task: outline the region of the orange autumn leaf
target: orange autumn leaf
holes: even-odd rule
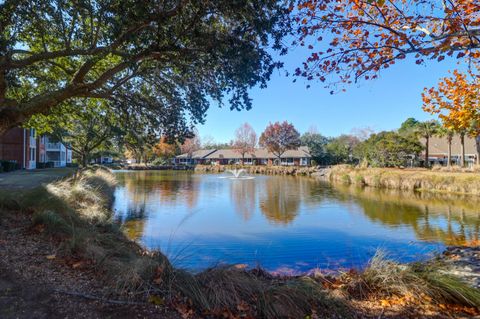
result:
[[[314,49],[318,49],[318,59],[308,59],[296,71],[296,75],[311,79],[332,76],[332,86],[340,82],[348,84],[361,78],[374,80],[380,70],[386,68],[409,55],[414,56],[415,63],[422,64],[428,60],[443,61],[449,57],[457,59],[461,62],[474,61],[480,56],[480,42],[478,26],[480,25],[480,1],[464,0],[445,1],[429,0],[394,0],[390,1],[378,0],[298,0],[296,20],[299,24],[297,30],[298,37],[294,44],[307,45],[313,43]],[[325,47],[326,43],[314,41],[321,35],[331,38],[330,44]]]
[[[457,131],[462,131],[468,133],[471,137],[476,137],[480,135],[480,81],[477,75],[472,71],[464,73],[454,69],[451,77],[446,77],[439,82],[437,88],[433,88],[425,89],[422,95],[423,103],[423,109],[432,114],[437,114],[442,121],[445,127]]]

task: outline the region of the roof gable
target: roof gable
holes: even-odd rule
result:
[[[238,151],[234,149],[219,149],[217,150],[199,150],[195,152],[190,156],[187,154],[183,154],[176,157],[177,158],[207,159],[241,159],[242,155]],[[308,147],[302,146],[295,150],[288,150],[283,154],[282,154],[281,158],[311,158]],[[271,159],[278,157],[264,148],[258,148],[252,153],[245,153],[244,158],[248,159],[250,158],[255,159],[255,158],[264,159],[262,158]]]

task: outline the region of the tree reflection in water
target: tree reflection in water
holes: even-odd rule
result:
[[[246,180],[229,180],[230,184],[230,196],[235,208],[236,213],[242,216],[243,220],[246,221],[250,220],[253,215],[255,211],[256,197],[256,184],[253,178]]]
[[[372,188],[363,188],[334,185],[337,194],[336,198],[343,201],[353,201],[361,207],[365,215],[371,220],[392,227],[407,226],[413,230],[417,238],[423,241],[430,241],[441,242],[446,245],[466,245],[478,242],[480,229],[480,202],[477,198],[470,196],[464,196],[428,193],[424,192],[405,192],[394,190],[383,190]]]
[[[295,219],[299,212],[301,198],[299,188],[299,183],[298,179],[292,178],[267,178],[261,186],[263,191],[260,194],[260,209],[264,216],[270,221],[276,224],[283,224],[285,225],[290,223]]]
[[[437,194],[404,192],[371,188],[360,188],[335,185],[307,178],[284,176],[257,176],[252,180],[230,180],[220,179],[215,175],[204,175],[187,172],[141,172],[117,173],[120,182],[116,192],[116,217],[123,225],[130,238],[155,246],[179,228],[186,241],[211,248],[213,257],[223,249],[223,254],[237,256],[239,248],[255,250],[265,244],[277,243],[279,247],[288,241],[302,257],[310,252],[327,251],[332,243],[337,241],[335,251],[352,249],[364,245],[381,245],[391,235],[394,240],[407,238],[411,242],[438,243],[457,245],[478,242],[480,230],[480,199],[472,197],[449,196]],[[186,223],[181,220],[193,213],[197,214]],[[272,251],[271,246],[265,246],[263,251]],[[278,252],[285,253],[285,248],[278,248]],[[247,242],[251,238],[256,238],[251,242]]]
[[[179,175],[174,173],[143,171],[136,171],[116,175],[119,182],[116,193],[116,197],[121,197],[116,201],[126,203],[126,207],[123,208],[121,212],[116,212],[115,217],[118,222],[122,224],[129,239],[138,240],[143,236],[145,223],[152,210],[147,207],[150,205],[160,205],[164,206],[173,205],[177,202],[187,203],[185,204],[192,209],[197,205],[198,199],[198,188],[194,186],[194,180],[192,175],[188,174],[183,174]]]

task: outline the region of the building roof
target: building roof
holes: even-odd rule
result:
[[[215,149],[202,149],[200,150],[194,151],[191,155],[188,153],[186,153],[176,156],[176,158],[184,158],[201,159],[205,158],[210,154],[216,151]]]
[[[237,159],[242,158],[240,153],[234,149],[220,149],[218,150],[201,150],[194,152],[190,158],[197,159]],[[289,150],[284,153],[281,158],[311,158],[308,147],[302,146],[295,150]],[[255,150],[254,154],[246,153],[244,157],[247,159],[250,158],[276,158],[276,156],[272,153],[263,148],[260,148]],[[188,154],[183,154],[176,157],[177,158],[189,158]]]
[[[446,137],[431,137],[429,141],[429,156],[437,155],[441,155],[448,156],[448,142]],[[465,155],[476,155],[476,146],[475,139],[465,136],[464,143],[465,141]],[[459,135],[455,135],[452,140],[452,156],[461,155],[461,148],[460,137]],[[420,139],[421,143],[425,146],[425,138]]]

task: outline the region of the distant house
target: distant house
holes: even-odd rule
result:
[[[307,147],[301,147],[295,150],[287,150],[279,159],[272,153],[263,148],[257,149],[252,153],[247,153],[244,157],[244,164],[249,165],[283,165],[308,166],[311,162],[311,156]],[[197,164],[213,164],[217,165],[240,164],[242,163],[242,157],[240,153],[233,149],[223,149],[213,150],[200,150],[190,154],[183,154],[175,157],[174,162],[176,164],[194,165]]]
[[[199,150],[195,151],[191,154],[187,153],[179,155],[174,158],[174,164],[181,165],[191,165],[202,164],[206,164],[207,160],[206,157],[217,150],[213,149],[207,149],[205,150]]]
[[[38,159],[38,163],[52,163],[53,167],[64,167],[68,164],[72,162],[72,150],[68,148],[63,144],[59,142],[52,139],[52,138],[45,135],[39,136]]]
[[[429,141],[429,156],[428,160],[430,165],[439,165],[446,166],[448,161],[448,143],[447,138],[443,137],[431,137]],[[475,139],[465,136],[464,142],[465,146],[465,161],[467,166],[473,165],[476,161],[477,153],[476,148],[476,144]],[[461,148],[460,137],[459,135],[455,135],[452,140],[452,156],[451,160],[453,165],[460,165],[461,157]],[[425,161],[425,152],[424,150],[421,156],[421,161]],[[421,143],[425,146],[425,139],[421,139]]]
[[[111,152],[105,151],[101,151],[94,155],[94,157],[91,162],[91,163],[102,164],[109,164],[113,163],[114,159],[113,160],[113,155]]]
[[[35,129],[12,128],[0,137],[0,160],[15,162],[19,169],[33,169],[37,168],[37,163],[50,163],[54,167],[61,167],[65,166],[72,161],[72,152],[62,144],[57,142],[53,142],[46,136],[37,137]]]

